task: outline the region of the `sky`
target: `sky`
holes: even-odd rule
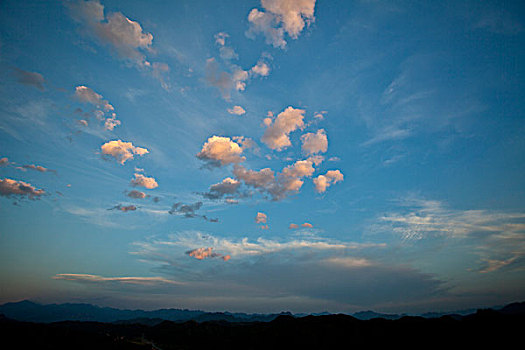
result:
[[[449,311],[498,305],[525,300],[525,6],[520,1],[353,1],[323,0],[153,1],[85,0],[58,1],[0,1],[0,303],[27,299],[44,303],[80,302],[123,308],[185,308],[211,311],[268,312],[352,312],[369,309],[385,312]]]

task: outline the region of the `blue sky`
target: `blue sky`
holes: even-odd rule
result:
[[[0,13],[0,301],[84,302],[121,307],[155,308],[166,307],[255,312],[293,311],[298,312],[350,312],[366,309],[397,312],[413,312],[490,306],[524,299],[525,291],[525,125],[524,121],[525,41],[524,7],[519,2],[433,1],[414,2],[282,0],[212,2],[208,1],[93,1],[2,1]]]

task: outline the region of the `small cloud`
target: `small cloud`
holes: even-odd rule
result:
[[[228,108],[228,113],[238,115],[242,115],[246,113],[246,112],[243,107],[236,105],[232,108]]]
[[[201,202],[197,202],[193,204],[185,204],[178,202],[173,204],[171,209],[169,210],[169,214],[182,216],[185,218],[201,218],[206,221],[213,222],[218,222],[218,218],[209,218],[205,215],[202,215],[195,213],[202,207],[203,203]]]
[[[4,158],[0,158],[0,167],[7,166],[11,164],[8,160],[8,158],[6,157],[2,157]]]
[[[327,160],[330,162],[339,162],[341,159],[339,157],[335,156],[330,158]]]
[[[241,184],[241,182],[237,180],[228,177],[224,179],[219,183],[215,184],[211,186],[209,192],[203,194],[203,196],[209,199],[215,200],[220,199],[227,195],[232,195],[236,194]]]
[[[115,110],[114,108],[108,101],[103,99],[102,95],[99,94],[90,88],[85,86],[77,86],[75,89],[75,97],[80,101],[85,103],[89,103],[97,107],[102,109],[107,112]]]
[[[28,183],[7,178],[5,178],[0,180],[0,196],[9,197],[17,197],[21,198],[25,197],[33,200],[38,199],[45,194],[45,190],[35,188],[35,187]]]
[[[132,144],[132,142],[124,142],[120,140],[114,140],[106,143],[101,146],[102,154],[105,155],[111,156],[116,159],[119,163],[123,165],[127,160],[134,159],[134,155],[142,156],[150,152],[145,148],[137,147]]]
[[[211,136],[203,146],[200,152],[196,156],[198,158],[207,162],[208,166],[213,167],[218,167],[234,163],[239,163],[244,161],[245,157],[241,156],[243,150],[241,146],[227,137]]]
[[[270,68],[265,62],[261,61],[259,61],[255,66],[251,68],[250,72],[255,75],[264,76],[268,76],[270,72]]]
[[[292,223],[289,225],[289,229],[298,229],[299,227],[300,226],[294,223]]]
[[[38,165],[30,164],[32,165],[24,165],[20,168],[25,169],[29,169],[44,173],[47,172],[51,172],[55,174],[57,173],[56,170],[46,168],[42,166]]]
[[[153,189],[158,187],[158,183],[156,181],[153,177],[147,177],[141,174],[136,173],[134,174],[135,178],[131,180],[130,184],[133,186],[138,186],[143,187],[147,189]]]
[[[317,177],[313,179],[316,191],[319,193],[321,193],[325,192],[328,187],[336,183],[344,180],[344,177],[342,173],[338,170],[330,170],[324,175],[320,175]]]
[[[44,85],[45,81],[44,77],[39,73],[27,71],[16,68],[14,68],[14,71],[17,78],[17,82],[25,85],[32,86],[42,91],[46,90],[45,89]]]
[[[307,222],[306,222],[302,224],[301,223],[301,227],[308,228],[313,228],[313,225]]]
[[[215,258],[220,257],[223,261],[227,261],[232,257],[229,255],[224,255],[214,252],[213,253],[213,248],[209,247],[207,248],[199,248],[187,251],[186,254],[196,259],[201,260],[208,258]]]
[[[109,210],[119,210],[123,212],[134,211],[138,210],[137,209],[137,207],[135,205],[123,206],[120,204],[108,209]]]
[[[127,194],[128,197],[136,199],[143,199],[147,197],[146,193],[140,191],[134,190],[130,191]]]
[[[220,46],[225,46],[226,42],[226,39],[230,36],[226,33],[224,32],[220,32],[214,35],[214,36],[216,44]]]
[[[251,10],[248,16],[249,28],[245,35],[253,39],[258,33],[264,35],[267,43],[279,48],[284,49],[287,43],[284,38],[285,32],[293,39],[297,39],[304,27],[314,21],[314,16],[315,0],[303,0],[299,1],[289,0],[282,0],[264,1],[261,2],[265,11],[261,11],[255,8]]]
[[[271,149],[279,151],[291,145],[291,142],[289,138],[289,134],[297,129],[304,129],[304,122],[303,122],[305,110],[301,109],[297,109],[290,106],[280,113],[274,121],[269,117],[265,118],[264,122],[266,129],[261,140]]]
[[[259,212],[258,212],[255,218],[255,222],[258,224],[262,224],[260,223],[266,224],[267,222],[267,215],[265,213]]]
[[[328,146],[328,142],[326,134],[324,129],[320,129],[315,133],[307,133],[301,136],[302,146],[302,151],[307,155],[311,155],[319,153],[326,153]]]

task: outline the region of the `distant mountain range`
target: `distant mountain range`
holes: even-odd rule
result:
[[[220,312],[207,312],[198,310],[176,309],[161,309],[152,311],[136,310],[125,310],[107,307],[101,307],[89,304],[74,303],[58,304],[40,304],[26,300],[19,302],[7,303],[0,306],[0,313],[13,320],[29,322],[46,323],[66,321],[86,321],[125,324],[141,324],[151,326],[158,324],[164,321],[180,322],[195,321],[199,323],[210,321],[243,322],[269,322],[274,320],[279,316],[285,316],[304,317],[308,314],[298,314],[294,315],[288,312],[284,312],[277,314],[255,314]],[[388,320],[396,320],[408,316],[404,314],[391,314],[377,313],[373,311],[362,311],[349,315],[360,320],[368,320],[380,318]],[[525,314],[525,302],[510,304],[504,307],[496,307],[492,309],[505,314]],[[428,313],[417,315],[426,318],[438,318],[444,316],[449,316],[456,318],[475,313],[474,309],[444,313]],[[328,313],[320,313],[313,316],[331,315]]]

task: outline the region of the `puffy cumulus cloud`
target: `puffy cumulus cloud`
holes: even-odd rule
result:
[[[203,194],[203,196],[209,199],[220,199],[226,196],[232,196],[237,194],[240,186],[241,186],[241,182],[237,180],[228,177],[224,179],[219,183],[210,186],[209,192]],[[234,199],[230,197],[229,199]]]
[[[328,143],[327,136],[324,129],[320,129],[315,133],[307,133],[301,136],[302,146],[302,151],[307,155],[311,155],[319,153],[325,153],[328,147]]]
[[[320,175],[317,177],[313,179],[316,191],[319,193],[321,193],[325,192],[328,187],[336,183],[344,180],[344,177],[342,173],[338,170],[330,170],[324,175]]]
[[[220,46],[219,53],[220,51],[220,56],[223,60],[227,60],[238,59],[239,56],[238,55],[233,48],[225,46],[221,47]]]
[[[239,180],[243,181],[246,185],[254,188],[258,190],[262,193],[270,196],[275,201],[281,200],[290,194],[299,191],[304,182],[302,178],[312,176],[316,168],[313,167],[315,158],[307,158],[309,159],[296,161],[295,163],[284,168],[280,174],[275,175],[274,171],[269,168],[262,169],[258,171],[247,169],[239,165],[235,165],[233,172],[235,177]]]
[[[259,61],[256,65],[251,68],[250,72],[255,75],[264,76],[268,76],[270,72],[270,68],[265,62],[261,61]]]
[[[45,80],[41,73],[27,71],[16,68],[14,68],[14,72],[16,76],[18,83],[29,86],[32,86],[42,91],[46,90],[44,86]]]
[[[119,163],[123,165],[127,160],[134,159],[134,155],[142,156],[150,152],[145,148],[137,147],[132,144],[132,142],[126,142],[119,140],[112,140],[102,145],[101,148],[102,154],[115,158]]]
[[[135,178],[130,181],[132,182],[130,182],[132,186],[138,186],[143,187],[147,189],[153,189],[158,187],[158,183],[156,181],[153,177],[147,177],[141,174],[136,173],[134,174]]]
[[[79,282],[88,283],[116,283],[125,284],[148,285],[155,285],[160,283],[167,284],[181,284],[183,283],[160,277],[103,277],[98,275],[86,274],[58,274],[52,277],[52,278],[56,280],[63,280]]]
[[[304,223],[300,225],[303,227],[306,228],[313,228],[313,225],[307,222]]]
[[[109,210],[118,210],[123,212],[136,211],[137,209],[138,208],[134,205],[122,206],[124,205],[119,204],[113,207],[108,209]]]
[[[228,113],[238,115],[242,115],[246,113],[245,109],[243,107],[236,105],[232,108],[228,108]]]
[[[128,197],[136,199],[143,199],[147,197],[146,193],[140,191],[134,190],[130,191],[127,194]]]
[[[169,210],[169,214],[182,216],[185,218],[201,218],[206,221],[213,222],[218,222],[218,218],[209,218],[205,215],[201,215],[196,212],[202,207],[203,203],[201,202],[197,202],[193,204],[185,204],[178,202],[173,204],[171,209]]]
[[[233,84],[236,90],[240,91],[244,91],[246,87],[246,81],[248,80],[249,76],[249,72],[242,69],[238,67],[236,67],[234,71],[232,76]]]
[[[259,212],[258,212],[255,218],[255,222],[258,224],[264,223],[263,224],[267,223],[267,215],[265,213]]]
[[[89,87],[83,86],[77,86],[75,89],[75,97],[80,101],[85,103],[89,103],[96,106],[98,108],[103,108],[106,112],[114,110],[114,108],[108,101],[103,99],[103,96],[97,93]]]
[[[250,25],[249,29],[246,34],[252,38],[259,33],[264,35],[267,43],[277,47],[284,48],[287,44],[284,38],[286,32],[292,39],[297,39],[299,35],[306,25],[309,25],[314,19],[315,0],[261,0],[261,4],[265,11],[261,11],[255,8],[250,11],[248,18]]]
[[[83,86],[77,86],[75,89],[75,96],[79,101],[93,105],[98,109],[94,113],[98,120],[104,120],[104,128],[107,130],[112,131],[116,126],[121,125],[121,121],[117,119],[117,115],[113,112],[114,108],[107,100],[103,99],[103,96],[97,93],[89,87]],[[88,125],[87,121],[83,120],[78,121],[83,125],[86,126]],[[109,113],[109,116],[104,116]]]
[[[21,198],[25,197],[33,200],[38,199],[45,194],[45,190],[35,188],[35,187],[28,183],[7,178],[5,178],[0,180],[0,196],[9,197],[17,197]]]
[[[295,130],[304,128],[304,116],[305,110],[301,109],[297,109],[289,106],[282,112],[278,114],[277,118],[273,121],[269,118],[265,118],[264,122],[266,129],[261,140],[271,149],[280,151],[285,148],[291,145],[291,142],[288,135]]]
[[[196,156],[200,159],[206,161],[208,165],[217,167],[235,163],[239,163],[244,161],[245,157],[241,156],[243,150],[241,146],[228,137],[211,136],[203,146],[200,152]]]

